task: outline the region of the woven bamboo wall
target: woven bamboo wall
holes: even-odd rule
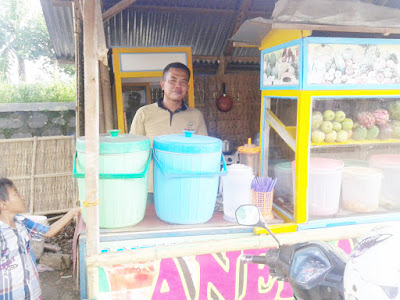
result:
[[[13,181],[20,193],[24,196],[26,204],[26,212],[34,214],[50,214],[66,212],[70,208],[75,207],[76,195],[76,191],[75,182],[72,176],[73,164],[73,157],[75,149],[75,137],[69,136],[58,136],[56,137],[45,137],[21,139],[16,139],[0,140],[0,158],[2,162],[0,165],[0,176],[9,178]]]
[[[235,148],[246,143],[248,138],[253,138],[255,134],[259,132],[260,123],[261,101],[261,95],[259,85],[259,72],[241,72],[234,74],[227,74],[220,76],[194,76],[195,98],[195,106],[203,112],[209,135],[234,142]],[[223,112],[219,111],[216,105],[216,100],[222,93],[222,84],[225,83],[227,93],[234,101],[233,108],[227,112]]]

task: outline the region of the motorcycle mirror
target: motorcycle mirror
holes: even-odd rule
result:
[[[236,211],[236,219],[238,223],[238,224],[248,226],[255,226],[259,224],[261,217],[261,216],[260,212],[257,206],[251,205],[241,205]]]
[[[247,205],[242,205],[236,210],[235,214],[238,224],[248,226],[256,226],[265,228],[267,231],[274,239],[277,243],[279,248],[281,245],[279,241],[273,232],[269,229],[267,224],[262,216],[262,215],[258,207],[254,205],[250,204],[245,204]]]

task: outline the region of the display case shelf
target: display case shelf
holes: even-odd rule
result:
[[[392,139],[382,140],[376,140],[378,139],[370,140],[365,140],[357,141],[352,139],[348,139],[347,141],[341,143],[337,142],[329,143],[317,143],[311,142],[312,149],[313,148],[318,148],[335,146],[339,146],[362,145],[385,144],[393,144],[400,143],[400,139],[396,139],[390,138]]]

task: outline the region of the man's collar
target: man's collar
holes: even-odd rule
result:
[[[169,111],[170,110],[166,108],[163,104],[163,99],[161,98],[157,100],[158,107],[159,107],[165,110]],[[181,106],[181,107],[174,112],[175,113],[182,111],[187,110],[187,105],[183,100]]]

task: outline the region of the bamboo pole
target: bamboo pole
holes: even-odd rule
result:
[[[101,78],[101,72],[99,75],[99,88],[98,86],[99,94],[99,133],[104,133],[106,132],[105,127],[105,119],[104,112],[103,97],[102,86],[103,86]],[[99,62],[99,69],[100,71],[100,66],[103,63]]]
[[[73,0],[72,4],[73,10],[74,31],[75,51],[75,61],[76,83],[76,136],[78,137],[83,135],[83,119],[84,101],[82,93],[83,93],[82,80],[82,64],[81,60],[82,58],[82,22],[82,17],[80,4],[79,0]]]
[[[231,235],[225,239],[203,241],[178,244],[141,249],[127,250],[122,252],[108,253],[103,253],[87,257],[86,264],[88,269],[94,269],[101,266],[136,263],[146,261],[155,261],[163,259],[225,252],[232,251],[238,251],[250,249],[259,249],[277,247],[276,241],[270,235],[253,235],[251,234],[243,236],[238,234],[238,239]],[[316,229],[278,234],[278,239],[282,245],[289,245],[297,243],[312,241],[333,241],[345,239],[359,238],[367,234],[372,230],[386,226],[398,225],[400,222],[393,221],[389,222],[385,222],[366,224],[343,226],[337,227]]]
[[[104,114],[105,128],[106,133],[109,130],[114,128],[113,123],[112,99],[111,92],[111,88],[110,77],[109,73],[108,66],[103,64],[104,63],[100,63],[99,68],[100,66],[100,77],[101,79],[102,97]]]
[[[111,86],[108,65],[108,55],[107,57],[108,50],[105,36],[103,23],[101,10],[96,11],[96,24],[98,32],[97,48],[98,58],[100,62],[99,64],[100,80],[100,86],[99,88],[101,93],[100,104],[102,108],[101,112],[103,115],[101,120],[103,123],[103,127],[101,132],[106,132],[111,129],[113,129],[112,101],[111,92]]]
[[[35,198],[34,197],[34,181],[36,160],[37,142],[37,138],[35,137],[33,141],[32,157],[31,168],[30,188],[30,205],[29,212],[32,213],[33,213],[34,203]]]
[[[93,203],[86,207],[87,256],[96,255],[99,249],[99,212],[97,202],[99,198],[98,192],[99,180],[99,168],[98,170],[99,154],[99,78],[97,51],[98,29],[96,18],[97,11],[100,10],[100,4],[98,0],[84,0],[83,3],[84,61],[85,103],[85,129],[86,143],[85,156],[86,160],[85,171],[85,175],[86,201]],[[89,299],[95,299],[98,294],[98,275],[97,268],[93,268],[88,271],[88,291]]]

